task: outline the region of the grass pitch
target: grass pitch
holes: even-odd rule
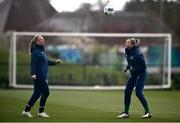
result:
[[[153,116],[151,119],[142,119],[141,116],[143,115],[144,111],[139,101],[133,92],[132,96],[132,101],[130,111],[130,117],[127,119],[118,119],[117,116],[123,109],[123,91],[82,91],[56,90],[52,90],[47,102],[46,108],[46,112],[52,117],[48,118],[41,118],[37,116],[39,101],[36,103],[31,112],[34,117],[33,118],[29,118],[21,116],[22,111],[32,93],[32,90],[0,90],[0,122],[12,122],[10,121],[19,122],[52,122],[56,121],[61,122],[127,122],[131,121],[144,122],[165,121],[169,122],[173,121],[177,122],[180,121],[180,91],[145,91],[144,93],[149,103],[151,112],[152,112]]]

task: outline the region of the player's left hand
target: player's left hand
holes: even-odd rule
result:
[[[62,65],[63,61],[61,59],[57,59],[56,62],[56,64],[61,63]]]

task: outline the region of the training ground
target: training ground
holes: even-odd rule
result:
[[[48,118],[43,118],[37,117],[39,99],[36,103],[31,112],[34,117],[33,118],[29,118],[21,116],[22,111],[32,93],[32,90],[17,90],[11,89],[9,90],[0,90],[0,122],[6,122],[4,121],[11,122],[11,121],[18,122],[55,122],[53,121],[62,122],[125,122],[134,121],[143,122],[164,121],[169,122],[173,121],[176,122],[180,121],[180,91],[163,91],[165,90],[158,91],[150,90],[144,91],[145,96],[146,96],[149,103],[150,109],[153,115],[152,119],[142,119],[141,116],[143,115],[144,111],[139,101],[136,97],[133,91],[132,97],[132,101],[130,111],[130,117],[127,119],[118,119],[117,115],[123,111],[123,91],[90,91],[56,90],[52,90],[47,102],[47,106],[46,111],[52,117]]]

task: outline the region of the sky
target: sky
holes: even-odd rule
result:
[[[68,11],[72,12],[78,9],[82,3],[85,3],[96,4],[98,0],[51,0],[50,2],[53,6],[58,12]],[[115,10],[122,10],[123,8],[123,7],[127,1],[131,1],[129,0],[108,0],[110,4],[110,5],[114,7]],[[101,1],[106,2],[107,0],[103,0]]]

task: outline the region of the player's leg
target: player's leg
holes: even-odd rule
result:
[[[136,78],[133,76],[129,76],[129,78],[127,82],[124,94],[124,104],[125,108],[124,106],[124,112],[127,112],[128,114],[129,110],[129,109],[131,101],[131,97],[132,91],[135,85]]]
[[[34,89],[33,93],[28,102],[23,112],[22,111],[22,115],[30,117],[32,117],[32,116],[29,111],[31,110],[31,106],[32,108],[33,106],[38,99],[41,95],[42,91],[41,81],[37,80],[34,80]]]
[[[124,94],[124,112],[119,115],[118,117],[123,118],[125,118],[129,116],[128,113],[129,113],[129,109],[131,100],[131,97],[132,91],[135,85],[136,78],[135,77],[130,75],[127,82]]]
[[[144,96],[143,91],[144,86],[144,82],[146,78],[146,75],[141,75],[137,77],[136,83],[135,87],[136,85],[136,95],[142,104],[145,110],[145,116],[144,114],[143,118],[150,118],[151,117],[151,113],[150,115],[148,104],[147,101]]]
[[[40,104],[38,116],[45,117],[49,117],[44,111],[46,102],[48,97],[50,93],[47,79],[46,82],[43,82],[42,97],[41,95]]]

